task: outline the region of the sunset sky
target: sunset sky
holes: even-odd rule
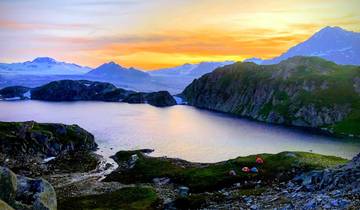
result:
[[[145,70],[174,66],[186,63],[196,63],[202,61],[242,60],[251,57],[271,58],[285,51],[290,47],[304,40],[323,27],[328,26],[339,26],[347,30],[360,31],[360,0],[213,0],[107,0],[103,1],[89,0],[79,0],[75,1],[65,0],[58,1],[38,0],[0,0],[0,62],[20,62],[33,59],[39,56],[48,56],[60,60],[93,67],[105,62],[114,61],[126,67],[132,66]]]

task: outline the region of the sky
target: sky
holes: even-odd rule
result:
[[[47,56],[63,61],[94,67],[106,62],[114,61],[125,67],[134,67],[144,70],[149,70],[180,65],[186,63],[197,63],[203,61],[220,61],[229,60],[240,61],[250,57],[271,58],[277,56],[296,44],[305,40],[325,26],[339,26],[347,30],[360,31],[360,0],[220,0],[76,0],[0,0],[0,62],[22,62],[42,56]]]

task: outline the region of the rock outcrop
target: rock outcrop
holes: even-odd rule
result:
[[[73,151],[90,150],[94,150],[98,147],[94,140],[94,136],[77,125],[68,125],[52,123],[37,123],[33,121],[29,121],[27,122],[0,122],[0,152],[8,155],[9,156],[15,156],[19,154],[25,154],[43,157],[44,158],[52,156],[56,156],[62,153],[65,153]]]
[[[360,78],[360,67],[352,66],[343,66],[315,57],[293,57],[279,64],[264,66],[251,63],[238,63],[220,68],[194,81],[183,91],[182,95],[189,105],[229,113],[270,123],[290,125],[314,129],[341,136],[360,137],[360,95],[358,89],[359,83],[356,78]]]
[[[175,105],[177,104],[174,98],[166,91],[158,91],[160,92],[144,93],[140,92],[131,94],[123,100],[123,102],[132,103],[146,103],[155,106],[162,107]]]
[[[69,125],[50,123],[37,123],[33,121],[27,122],[0,122],[0,165],[10,167],[13,171],[30,176],[38,176],[47,171],[47,167],[43,164],[45,158],[56,157],[57,161],[49,162],[49,169],[54,168],[59,168],[59,163],[63,159],[70,163],[69,157],[75,157],[76,161],[82,163],[88,163],[92,165],[97,162],[92,155],[82,155],[83,159],[73,154],[77,153],[82,154],[91,152],[97,148],[97,145],[94,140],[94,136],[77,125]],[[57,163],[53,167],[50,163]],[[71,164],[75,166],[76,164]]]
[[[0,205],[1,209],[21,209],[44,210],[57,210],[57,205],[56,194],[54,188],[45,180],[41,178],[37,179],[33,179],[22,176],[18,176],[13,173],[10,169],[4,167],[0,167]]]
[[[8,100],[11,99],[16,99],[21,100],[26,99],[30,99],[30,88],[21,86],[10,86],[12,87],[8,87],[1,89],[0,90],[0,99]]]
[[[51,101],[63,101],[96,100],[100,100],[104,99],[104,94],[107,94],[118,89],[115,86],[109,83],[99,82],[95,82],[83,80],[61,80],[59,81],[55,81],[39,87],[35,88],[31,91],[31,99]]]
[[[152,92],[148,93],[138,92],[127,90],[115,87],[113,84],[101,82],[95,82],[84,80],[62,80],[58,81],[51,82],[45,85],[35,88],[31,90],[31,99],[50,101],[100,101],[117,102],[140,103],[147,103],[151,105],[160,107],[176,105],[176,102],[172,96],[166,91]]]

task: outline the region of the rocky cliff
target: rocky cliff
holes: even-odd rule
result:
[[[50,123],[37,123],[33,121],[27,122],[0,122],[0,165],[8,167],[17,173],[23,174],[34,177],[45,173],[51,173],[55,170],[66,170],[70,171],[74,168],[83,170],[93,170],[97,165],[97,160],[90,152],[95,150],[98,147],[94,140],[94,136],[77,125],[69,125]],[[64,162],[71,163],[67,168],[62,167]],[[56,159],[48,162],[46,158]],[[77,166],[80,164],[84,166],[81,167]]]
[[[72,151],[94,150],[98,147],[94,140],[94,136],[77,125],[69,125],[50,123],[37,123],[33,121],[28,122],[0,122],[0,152],[8,155],[9,156],[14,156],[21,153],[43,157],[56,156],[60,154]]]
[[[248,62],[242,63],[241,62],[226,66],[195,80],[184,90],[182,94],[189,104],[197,107],[229,113],[270,123],[290,125],[322,130],[337,135],[355,137],[360,137],[360,67],[352,66],[343,66],[315,57],[299,57],[288,58],[279,64],[263,66]]]

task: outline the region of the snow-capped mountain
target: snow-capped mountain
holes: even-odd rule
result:
[[[339,27],[329,27],[329,26],[322,29],[316,33],[307,40],[289,49],[289,50],[278,57],[271,59],[267,60],[255,59],[248,59],[244,61],[251,62],[262,64],[275,64],[280,62],[290,57],[301,55],[302,56],[316,56],[321,57],[327,60],[332,61],[338,64],[360,65],[360,33],[345,30]]]
[[[0,74],[13,75],[19,74],[20,75],[78,75],[83,74],[89,72],[92,68],[81,66],[75,64],[63,62],[56,61],[55,59],[47,57],[38,57],[32,61],[28,61],[20,63],[9,63],[11,64],[4,63],[0,63]]]
[[[99,79],[112,81],[119,80],[132,80],[149,78],[150,76],[148,73],[141,71],[131,67],[132,68],[125,68],[113,62],[109,62],[101,65],[84,75],[87,77],[91,77],[95,79]]]
[[[196,64],[186,64],[179,66],[171,68],[167,68],[156,70],[150,72],[150,75],[155,76],[182,76],[195,77],[193,78],[199,77],[207,73],[211,72],[217,68],[220,67],[235,63],[232,61],[225,61],[223,62],[203,62]]]

